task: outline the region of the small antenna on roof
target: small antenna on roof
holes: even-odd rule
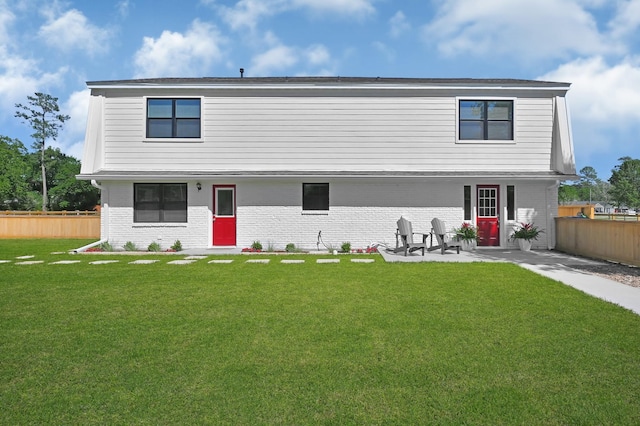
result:
[[[240,78],[243,78],[244,70],[244,68],[241,68],[239,69],[240,73]]]

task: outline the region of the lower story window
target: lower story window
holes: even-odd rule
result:
[[[151,223],[176,222],[187,222],[187,183],[140,183],[134,185],[134,222]]]
[[[329,183],[303,183],[303,197],[302,204],[303,210],[309,210],[318,211],[320,210],[329,211]]]

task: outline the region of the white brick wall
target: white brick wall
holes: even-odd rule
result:
[[[372,243],[395,245],[396,222],[401,215],[411,221],[415,232],[429,232],[432,218],[437,217],[445,221],[448,228],[458,227],[463,221],[463,185],[471,185],[475,194],[475,182],[453,181],[443,182],[406,179],[315,179],[314,182],[330,182],[330,211],[326,214],[308,214],[302,212],[302,183],[313,180],[292,178],[283,180],[242,181],[236,182],[237,210],[237,247],[248,247],[257,239],[265,248],[269,244],[281,250],[290,242],[298,247],[311,250],[316,249],[320,230],[325,244],[338,248],[344,242],[350,242],[353,249],[365,248]],[[202,181],[202,191],[196,191],[195,182],[188,182],[188,224],[133,224],[133,182],[102,183],[109,189],[103,195],[103,239],[107,233],[110,243],[117,249],[130,240],[143,249],[156,240],[165,249],[170,247],[176,240],[180,240],[184,248],[206,248],[212,245],[211,226],[212,182]],[[535,248],[547,248],[553,233],[547,228],[554,223],[545,212],[549,201],[557,200],[556,189],[547,190],[551,182],[514,183],[510,182],[482,182],[500,184],[502,211],[501,237],[502,247],[516,247],[508,238],[516,222],[533,221],[546,232],[535,244]],[[506,184],[516,185],[516,221],[506,222]],[[553,215],[557,215],[557,206],[552,201],[551,206]]]

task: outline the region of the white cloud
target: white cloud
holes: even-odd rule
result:
[[[89,105],[90,91],[87,89],[71,93],[68,99],[64,102],[60,104],[61,113],[70,115],[70,119],[64,123],[64,126],[57,140],[52,142],[52,146],[60,148],[65,154],[70,155],[78,159],[82,159],[82,153]]]
[[[246,28],[254,31],[260,20],[291,10],[305,10],[311,13],[330,14],[334,16],[354,16],[359,20],[376,12],[371,0],[240,0],[232,7],[218,5],[214,2],[206,1],[205,4],[212,4],[218,8],[220,14],[229,26],[235,30]]]
[[[129,13],[131,6],[130,0],[122,0],[118,2],[116,6],[118,13],[121,17],[126,18],[129,14]]]
[[[46,87],[56,86],[60,84],[63,77],[68,71],[67,67],[60,68],[54,72],[43,73],[38,67],[38,64],[34,60],[25,59],[7,52],[5,47],[0,46],[0,108],[6,111],[13,111],[15,103],[24,103],[27,95],[32,95],[33,93]],[[13,117],[13,113],[0,114],[1,118]]]
[[[10,41],[8,28],[15,19],[15,15],[5,6],[0,2],[0,45],[7,43]]]
[[[402,11],[398,11],[389,21],[390,27],[390,33],[391,37],[396,38],[400,36],[410,30],[411,26],[406,17]]]
[[[637,135],[640,131],[640,61],[636,58],[627,58],[612,66],[608,65],[602,57],[597,56],[586,59],[579,59],[565,64],[539,78],[543,80],[571,82],[571,88],[567,96],[571,112],[573,133],[577,159],[583,166],[588,165],[601,164],[600,173],[607,173],[619,157],[628,155],[638,158],[636,141]]]
[[[135,53],[136,78],[155,77],[170,77],[201,76],[206,74],[214,62],[223,60],[222,47],[227,41],[213,25],[195,19],[185,34],[165,30],[158,39],[144,37],[143,46]]]
[[[343,15],[357,16],[361,17],[375,13],[375,9],[372,4],[372,0],[291,0],[291,5],[295,8],[307,8],[313,11],[336,13]]]
[[[609,24],[614,37],[624,37],[633,33],[640,27],[640,0],[630,0],[618,2],[618,7],[616,15]]]
[[[310,65],[319,65],[326,64],[330,59],[330,54],[327,48],[323,45],[314,45],[306,49],[305,55]]]
[[[428,43],[435,42],[439,50],[446,55],[506,55],[527,61],[548,58],[564,58],[571,54],[592,55],[623,51],[621,45],[609,41],[599,33],[595,19],[577,0],[486,0],[480,2],[473,0],[451,0],[441,5],[435,19],[423,28],[424,41]]]
[[[612,66],[608,65],[602,57],[597,56],[586,59],[579,59],[562,65],[555,70],[539,77],[544,80],[572,82],[569,94],[572,113],[573,118],[585,123],[597,123],[613,127],[622,126],[640,120],[640,61],[636,58],[628,58]]]
[[[296,64],[300,60],[295,49],[284,45],[280,45],[275,47],[274,47],[263,53],[256,56],[252,59],[251,76],[266,76],[275,71],[283,70]]]
[[[61,106],[62,113],[70,115],[70,120],[64,123],[66,132],[75,136],[84,136],[86,125],[90,96],[90,91],[87,89],[71,93],[69,97]]]
[[[316,44],[303,48],[291,46],[287,46],[281,43],[272,33],[268,32],[264,38],[271,46],[268,50],[253,57],[251,67],[247,70],[247,74],[253,77],[260,76],[268,76],[283,72],[292,67],[301,64],[301,68],[306,69],[306,71],[298,71],[289,75],[327,75],[331,73],[332,63],[331,55],[328,49],[323,45]]]
[[[38,33],[39,37],[48,45],[53,48],[63,51],[70,51],[74,49],[79,49],[90,55],[108,50],[108,41],[110,37],[110,32],[91,24],[84,15],[83,13],[75,9],[72,9],[54,18],[56,12],[47,12],[50,17],[47,23],[41,27]]]

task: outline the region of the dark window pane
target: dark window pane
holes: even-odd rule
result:
[[[507,220],[515,220],[515,187],[512,185],[508,185],[507,188]]]
[[[464,186],[464,220],[471,220],[471,214],[472,216],[471,207],[471,186]]]
[[[484,127],[483,122],[466,121],[468,122],[460,122],[460,139],[465,140],[480,140],[484,139]]]
[[[233,189],[219,189],[216,193],[217,198],[216,201],[217,205],[217,209],[216,216],[234,216],[234,210]]]
[[[200,99],[181,99],[176,101],[176,118],[200,118]]]
[[[163,200],[165,203],[170,202],[182,202],[186,201],[186,186],[183,184],[163,184]]]
[[[488,122],[488,140],[512,140],[512,122]]]
[[[176,121],[176,137],[183,138],[200,138],[200,119],[180,119]]]
[[[303,184],[303,210],[329,210],[329,183],[312,183],[310,184]]]
[[[488,103],[488,120],[512,120],[512,109],[513,103],[510,101],[492,101]]]
[[[153,138],[168,138],[172,137],[172,120],[168,119],[148,119],[148,137]]]
[[[484,119],[484,101],[460,101],[460,112],[459,112],[461,120],[480,120]]]
[[[173,108],[171,99],[149,99],[148,101],[147,118],[172,118],[172,110]]]

